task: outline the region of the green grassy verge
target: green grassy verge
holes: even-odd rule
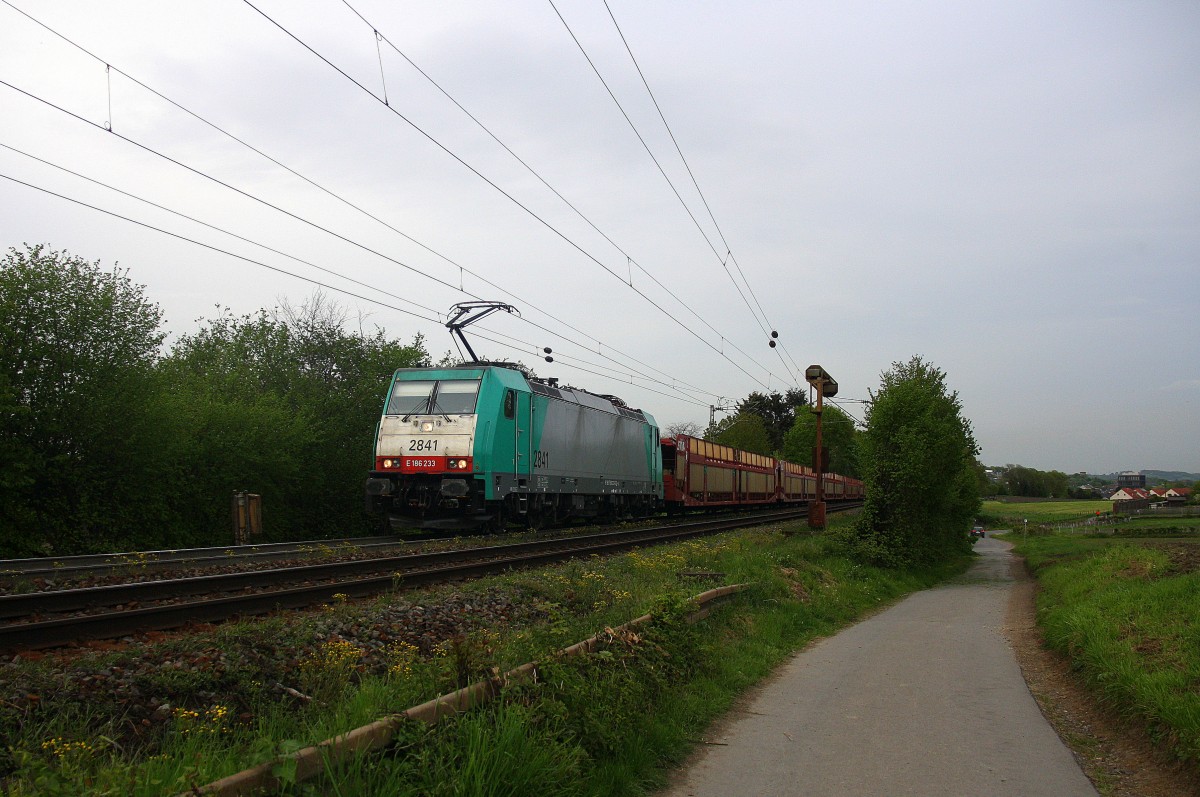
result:
[[[1031,523],[1053,523],[1085,518],[1099,512],[1105,514],[1111,513],[1113,503],[1109,501],[1078,500],[1050,501],[1007,502],[990,500],[982,502],[982,516],[994,524],[1015,524],[1027,519]]]
[[[1031,563],[1041,587],[1038,599],[1038,620],[1049,646],[1069,656],[1100,699],[1121,714],[1148,727],[1153,737],[1176,757],[1195,767],[1200,761],[1200,546],[1186,542],[1108,540],[1061,536],[1038,536],[1023,540],[1013,534],[1018,550]]]
[[[1015,502],[984,501],[980,519],[990,528],[1009,528],[1018,532],[1026,527],[1024,521],[1028,521],[1029,532],[1040,532],[1078,522],[1077,530],[1086,534],[1090,530],[1103,534],[1181,536],[1200,534],[1200,517],[1112,516],[1112,501],[1065,500],[1060,501]],[[1094,527],[1086,521],[1094,520],[1098,511],[1103,523]]]
[[[938,571],[898,573],[854,565],[822,537],[785,536],[778,526],[488,579],[446,590],[330,607],[324,612],[221,627],[212,635],[91,657],[60,672],[50,660],[8,663],[0,673],[0,735],[4,737],[3,791],[10,795],[160,795],[185,791],[396,712],[454,688],[530,660],[545,662],[538,682],[506,686],[500,701],[436,726],[407,725],[389,751],[343,763],[315,782],[294,782],[294,772],[279,768],[285,794],[424,795],[638,795],[663,785],[670,766],[684,757],[709,723],[796,649],[903,595],[963,570],[965,561]],[[405,630],[378,618],[390,601],[402,600],[441,622],[436,606],[452,590],[458,607],[504,606],[503,616],[434,641],[432,630],[412,644],[388,636]],[[682,622],[685,598],[719,583],[743,583],[755,586],[697,626]],[[628,633],[611,633],[592,655],[558,659],[553,652],[649,610],[656,619]],[[56,686],[124,678],[123,698],[103,700],[94,688],[63,692]],[[130,693],[158,708],[147,714],[130,707]],[[35,701],[18,699],[40,679],[48,681]]]

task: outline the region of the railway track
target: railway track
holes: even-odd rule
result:
[[[185,569],[227,566],[232,562],[264,562],[327,557],[332,553],[367,554],[405,547],[411,542],[396,536],[377,537],[184,549],[177,549],[59,557],[0,560],[0,584],[5,586],[37,580],[64,581],[90,577],[157,574]]]
[[[49,648],[86,640],[117,638],[137,633],[328,603],[338,599],[366,597],[382,593],[552,563],[580,556],[610,554],[634,548],[703,536],[737,528],[801,519],[807,514],[803,507],[791,510],[705,519],[668,526],[604,531],[600,533],[476,548],[313,564],[303,566],[74,589],[0,596],[0,650]]]

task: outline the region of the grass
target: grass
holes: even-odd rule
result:
[[[1111,513],[1113,502],[1093,500],[1076,500],[1025,502],[1005,502],[989,500],[983,502],[982,515],[995,523],[1018,524],[1027,519],[1031,523],[1050,523],[1067,521],[1094,516],[1098,512],[1105,514]]]
[[[1029,531],[1044,531],[1049,527],[1061,527],[1078,522],[1077,528],[1085,532],[1092,530],[1102,533],[1139,534],[1152,532],[1166,536],[1179,535],[1184,536],[1200,533],[1200,517],[1149,517],[1141,516],[1112,518],[1112,501],[1073,500],[1006,503],[992,500],[983,502],[981,519],[991,528],[1008,528],[1018,532],[1026,527],[1024,521],[1028,521]],[[1090,522],[1098,516],[1104,521],[1100,526],[1092,526]]]
[[[1200,574],[1186,557],[1175,563],[1166,549],[1132,540],[1107,540],[1047,535],[1017,541],[1017,551],[1027,557],[1041,585],[1038,601],[1038,620],[1051,647],[1069,656],[1101,700],[1122,715],[1149,727],[1153,737],[1183,762],[1200,765]]]
[[[245,644],[262,656],[291,659],[272,674],[311,698],[301,704],[283,699],[248,666],[210,676],[172,676],[171,661],[186,655],[177,648],[154,656],[165,663],[148,689],[174,690],[172,714],[142,734],[123,734],[121,718],[85,702],[0,715],[8,756],[4,791],[10,795],[122,794],[145,795],[182,792],[401,710],[468,682],[534,659],[544,663],[538,682],[505,687],[501,701],[433,727],[407,724],[390,751],[345,762],[314,782],[298,782],[285,765],[278,772],[286,794],[481,795],[485,794],[638,795],[663,785],[670,766],[683,758],[708,724],[796,649],[913,590],[927,587],[965,568],[965,561],[941,569],[902,573],[855,565],[820,536],[784,535],[777,526],[481,580],[455,589],[513,594],[537,610],[519,619],[445,640],[423,655],[400,645],[370,652],[372,604],[334,605],[316,619],[291,614],[286,620],[220,628],[220,640],[191,640],[192,652],[217,650],[232,661]],[[682,623],[686,598],[715,584],[683,573],[720,573],[720,583],[752,583],[754,587],[699,625]],[[611,634],[602,648],[587,656],[557,659],[553,652],[649,610],[656,620],[627,634]],[[111,654],[91,666],[110,673],[125,665]],[[338,640],[311,624],[337,622]],[[417,597],[429,607],[439,598],[432,592]]]

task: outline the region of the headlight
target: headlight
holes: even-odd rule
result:
[[[424,432],[429,432],[433,431],[434,427],[433,423],[429,421],[422,422],[420,429]]]
[[[465,460],[459,460],[458,463],[458,468],[463,469],[467,468],[467,461]]]
[[[392,459],[385,459],[383,463],[384,467],[387,468],[392,468],[394,464]]]

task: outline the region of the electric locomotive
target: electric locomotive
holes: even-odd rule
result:
[[[396,525],[433,529],[501,530],[511,521],[532,528],[563,523],[575,518],[606,519],[649,515],[661,508],[663,495],[662,461],[657,424],[650,414],[629,407],[619,399],[536,379],[518,365],[475,361],[461,366],[400,369],[394,374],[386,405],[376,431],[373,468],[366,483],[367,510],[389,519]]]

